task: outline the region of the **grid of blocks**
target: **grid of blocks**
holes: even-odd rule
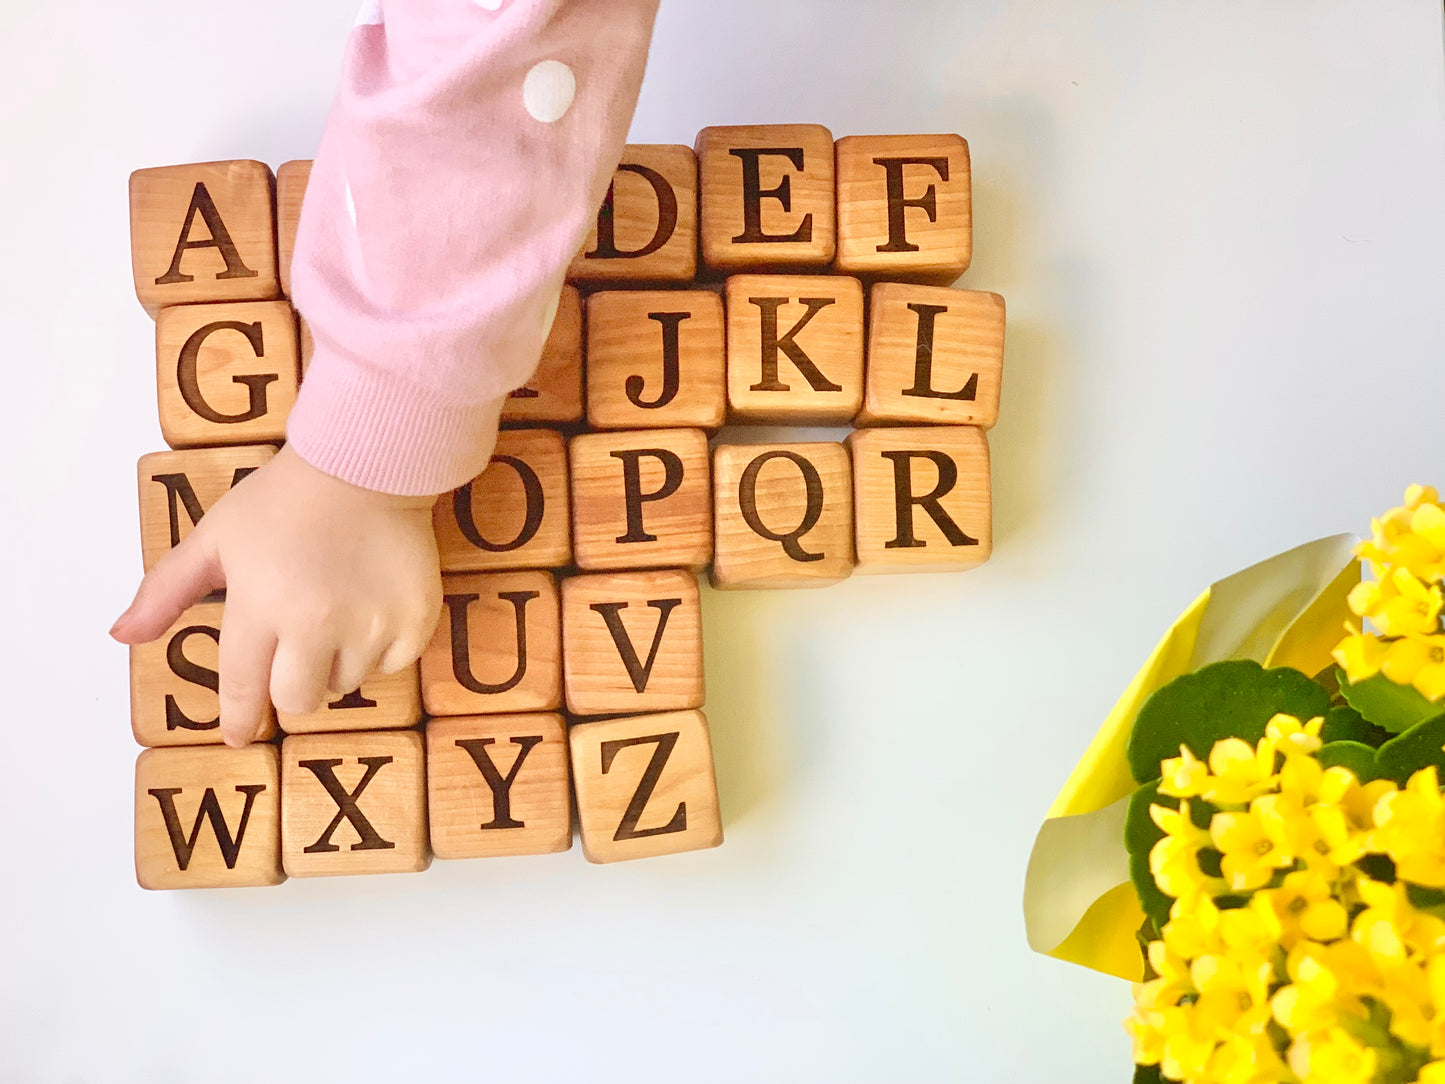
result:
[[[834,136],[820,125],[707,127],[692,146],[628,145],[590,236],[571,266],[539,368],[508,400],[494,456],[482,476],[439,500],[434,513],[446,596],[436,634],[416,666],[379,676],[310,715],[273,717],[266,740],[240,750],[219,744],[217,659],[224,600],[191,607],[163,638],[131,651],[132,725],[143,750],[136,765],[135,854],[138,882],[149,889],[273,884],[294,876],[420,871],[441,860],[569,850],[575,819],[586,858],[600,863],[716,846],[722,838],[704,695],[699,575],[718,588],[823,587],[856,573],[961,570],[987,560],[992,542],[987,430],[997,420],[1004,335],[1004,300],[994,293],[948,288],[971,260],[969,147],[959,135]],[[287,299],[289,263],[310,162],[227,161],[138,170],[129,182],[133,265],[137,297],[156,320],[158,405],[167,450],[141,457],[138,475],[143,561],[147,569],[189,532],[214,501],[275,453],[308,362],[308,334]],[[854,426],[846,442],[738,443],[714,439],[722,425]]]

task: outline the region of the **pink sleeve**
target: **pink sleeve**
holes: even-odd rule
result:
[[[350,39],[341,89],[331,110],[307,188],[291,270],[293,300],[312,331],[316,349],[289,423],[289,442],[311,465],[358,486],[391,493],[417,495],[445,492],[481,472],[490,453],[490,434],[505,394],[526,382],[539,359],[566,270],[585,237],[619,159],[640,86],[657,0],[369,0]]]

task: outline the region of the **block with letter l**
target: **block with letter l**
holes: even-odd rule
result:
[[[153,317],[163,306],[218,301],[265,300],[280,297],[274,203],[274,179],[268,166],[260,162],[235,160],[141,169],[131,174],[129,185],[132,269],[137,298]]]
[[[701,711],[682,711],[574,724],[570,731],[573,777],[583,850],[589,861],[603,863],[715,847],[723,841],[708,723]]]
[[[160,310],[156,324],[157,385],[160,423],[164,439],[173,448],[284,441],[287,417],[295,402],[300,378],[300,353],[296,317],[288,301],[263,301],[174,306]]]
[[[280,858],[280,798],[277,748],[256,743],[245,748],[207,747],[147,749],[137,758],[135,781],[135,867],[138,884],[147,889],[203,888],[275,885],[285,879]]]
[[[422,871],[429,865],[423,738],[415,730],[294,735],[286,738],[281,747],[282,816],[282,864],[289,876],[343,875]]]
[[[680,145],[631,145],[626,145],[588,238],[567,272],[572,281],[597,284],[627,281],[646,282],[690,281],[696,273],[697,225],[697,160],[692,148]]]
[[[250,445],[157,452],[142,456],[137,463],[137,477],[143,569],[148,572],[162,556],[181,542],[219,498],[250,474],[274,457],[277,449],[271,445]]]
[[[584,413],[583,372],[583,318],[581,297],[576,287],[564,284],[559,295],[557,308],[535,372],[525,385],[512,391],[504,402],[500,420],[504,425],[567,424],[581,421]]]
[[[966,426],[931,426],[912,428],[875,428],[855,430],[846,440],[853,459],[855,534],[858,572],[936,572],[973,568],[990,558],[992,543],[992,509],[987,437],[982,429]]]
[[[836,144],[838,237],[836,268],[846,273],[948,285],[968,268],[972,253],[971,178],[968,144],[959,135],[869,135],[841,137]]]

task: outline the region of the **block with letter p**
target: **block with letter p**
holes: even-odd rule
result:
[[[129,188],[132,265],[136,294],[152,317],[164,306],[205,302],[272,299],[280,297],[274,203],[274,179],[268,166],[257,161],[224,161],[144,169],[131,173]]]
[[[627,281],[656,282],[692,280],[696,271],[697,225],[697,160],[692,148],[679,145],[626,145],[619,164],[586,242],[568,271],[570,280],[594,284]]]
[[[858,572],[938,572],[972,568],[989,559],[992,545],[991,491],[987,437],[982,429],[965,426],[931,426],[912,428],[875,428],[855,430],[846,440],[853,459],[855,532]]]
[[[300,377],[300,352],[295,312],[285,300],[166,307],[158,314],[156,325],[157,379],[159,414],[163,436],[172,448],[284,441],[287,418],[296,398]]]
[[[152,453],[142,456],[137,465],[140,527],[144,570],[148,572],[165,553],[179,545],[217,500],[251,473],[274,457],[277,449],[269,444],[182,450]]]

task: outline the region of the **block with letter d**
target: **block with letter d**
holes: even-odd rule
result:
[[[697,160],[692,148],[681,145],[628,145],[624,150],[588,238],[567,272],[571,280],[588,283],[691,281],[696,271],[697,231]]]

